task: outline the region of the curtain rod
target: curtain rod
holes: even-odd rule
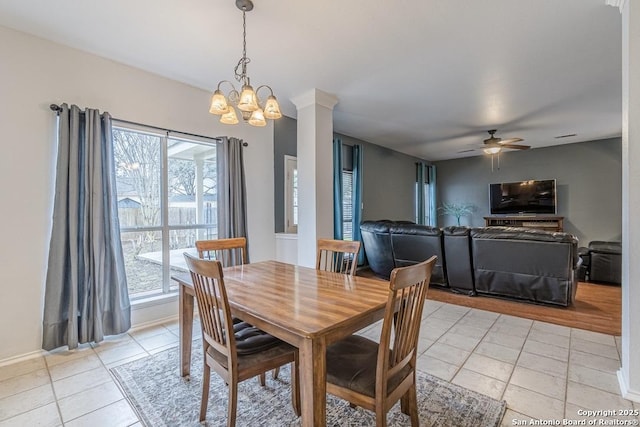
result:
[[[116,118],[111,119],[122,123],[150,128],[164,131],[169,132],[178,133],[184,135],[202,138],[214,139],[219,141],[223,138],[219,137],[208,137],[191,133],[174,130],[140,123]],[[50,104],[50,109],[58,113],[62,112],[62,107],[56,104]],[[243,141],[243,146],[246,147],[249,145],[248,143]]]

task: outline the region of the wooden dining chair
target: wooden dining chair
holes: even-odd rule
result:
[[[247,241],[245,237],[239,237],[235,238],[227,238],[207,240],[199,240],[194,243],[197,249],[199,258],[211,260],[215,259],[221,262],[224,267],[244,264],[247,259],[246,253],[247,251]]]
[[[261,342],[252,348],[245,347],[243,352],[239,351],[238,336],[235,331],[225,287],[221,261],[214,260],[203,260],[185,253],[184,256],[192,277],[202,328],[204,359],[202,394],[199,419],[202,423],[206,417],[210,384],[211,368],[228,384],[229,394],[227,426],[235,427],[238,383],[291,362],[291,374],[292,404],[296,414],[301,415],[298,378],[298,349],[282,341],[271,342],[266,346]]]
[[[419,427],[416,388],[416,356],[422,313],[432,270],[436,260],[434,255],[429,260],[407,267],[397,268],[392,271],[381,336],[380,344],[358,335],[352,335],[328,347],[326,356],[327,392],[348,401],[354,406],[360,406],[376,413],[376,427],[386,427],[386,413],[400,399],[402,412],[409,415],[413,427]]]
[[[342,274],[355,275],[359,251],[361,245],[360,241],[352,241],[325,239],[318,239],[317,244],[317,250],[316,269],[342,273]]]
[[[245,237],[238,237],[236,238],[228,238],[204,240],[197,240],[195,244],[200,259],[215,260],[220,261],[223,267],[245,264],[247,259],[247,241]],[[266,378],[264,373],[259,374],[259,382],[263,387],[266,383]],[[279,374],[279,369],[275,369],[271,375],[276,380]],[[234,324],[239,324],[243,320],[232,317]]]

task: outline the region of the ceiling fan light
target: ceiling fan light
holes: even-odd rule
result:
[[[501,149],[501,147],[489,147],[491,148],[486,148],[483,150],[485,154],[491,154],[491,155],[500,153]]]
[[[239,122],[236,113],[235,109],[231,106],[228,106],[228,112],[222,115],[220,119],[220,122],[224,124],[236,124]]]
[[[249,117],[248,123],[253,126],[262,127],[266,126],[266,122],[264,114],[262,110],[260,109],[256,109],[258,110],[253,111],[250,118]]]
[[[216,90],[212,96],[210,108],[209,113],[217,115],[221,115],[229,112],[229,107],[225,96],[220,90]]]
[[[264,112],[264,117],[268,119],[278,119],[282,117],[279,105],[275,96],[271,94],[267,99],[265,103]]]
[[[258,110],[259,106],[257,100],[257,96],[252,86],[247,84],[248,85],[243,85],[239,101],[238,102],[238,108],[242,111],[248,111],[252,112]]]

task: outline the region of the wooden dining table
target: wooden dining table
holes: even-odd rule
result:
[[[380,320],[383,316],[388,294],[388,282],[371,278],[340,274],[274,261],[267,261],[224,268],[224,279],[232,314],[289,343],[299,349],[300,388],[303,426],[326,426],[326,349],[328,345]],[[179,273],[172,276],[179,284],[180,367],[182,376],[188,376],[190,372],[193,318],[194,314],[194,291],[190,273]]]

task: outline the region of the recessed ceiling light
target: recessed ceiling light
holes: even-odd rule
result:
[[[555,139],[567,138],[577,136],[577,134],[573,133],[572,134],[568,134],[557,136],[556,135]]]

